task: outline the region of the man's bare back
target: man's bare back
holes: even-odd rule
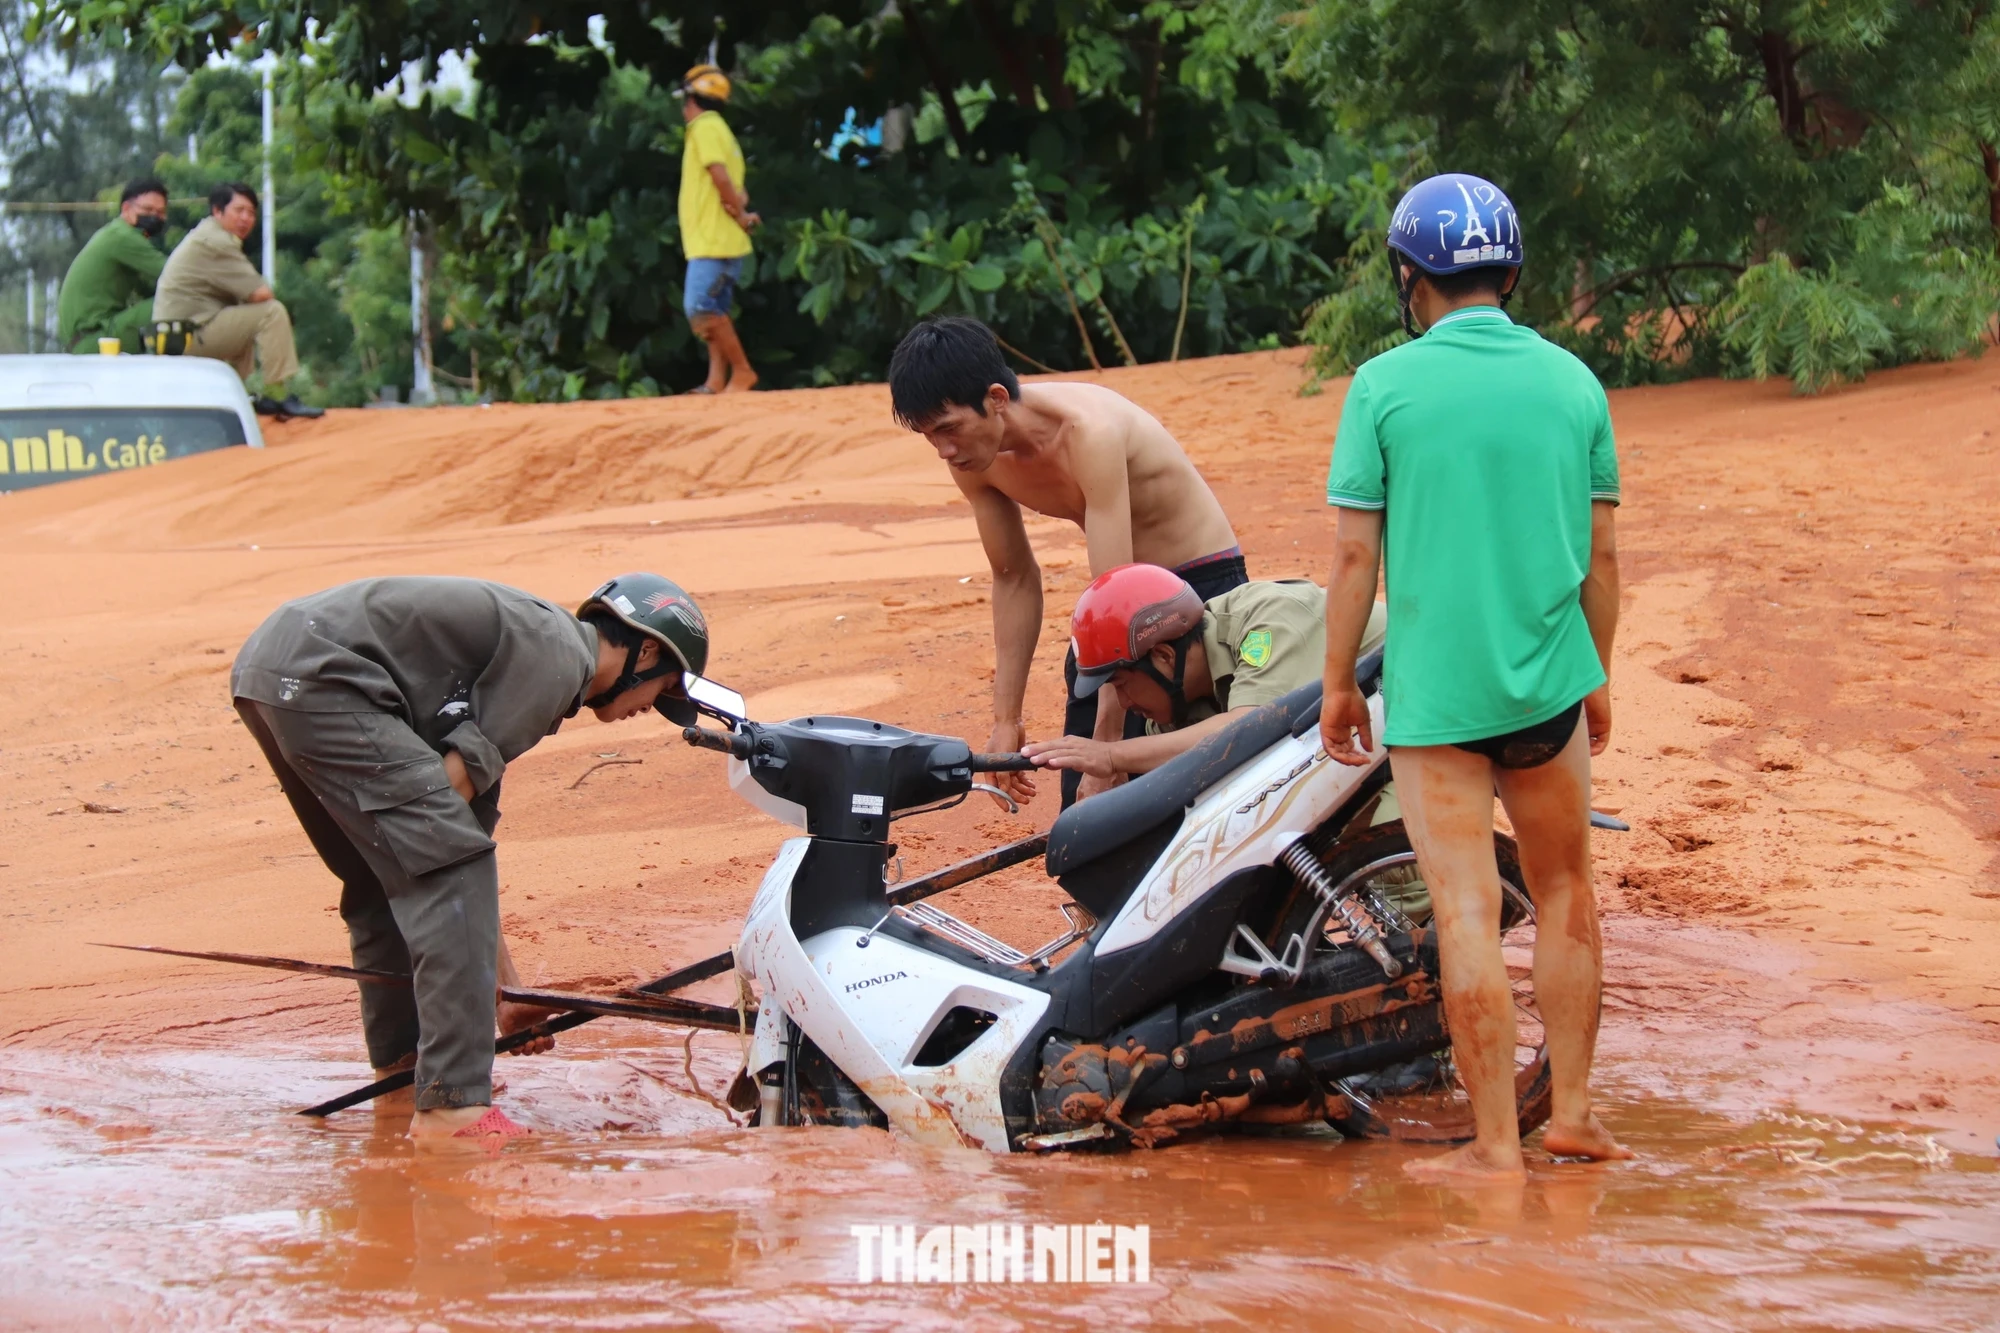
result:
[[[1075,522],[1085,529],[1093,575],[1118,564],[1136,561],[1172,567],[1236,546],[1236,539],[1225,513],[1176,440],[1151,414],[1112,390],[1083,382],[1023,385],[1020,399],[1010,406],[1007,432],[990,463],[982,471],[949,458],[957,485],[977,506],[981,491],[994,492],[1039,513]],[[1113,532],[1093,532],[1092,517],[1107,521]]]

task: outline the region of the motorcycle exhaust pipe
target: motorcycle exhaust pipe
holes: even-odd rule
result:
[[[1315,894],[1340,920],[1356,944],[1369,954],[1390,980],[1400,977],[1404,968],[1388,949],[1382,934],[1352,891],[1338,892],[1328,872],[1302,838],[1290,845],[1279,858],[1300,884]]]

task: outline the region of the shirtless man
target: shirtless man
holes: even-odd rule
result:
[[[1151,414],[1109,389],[1078,382],[1022,386],[1004,361],[993,333],[976,319],[952,316],[925,320],[908,333],[893,354],[888,379],[896,419],[931,442],[970,504],[994,580],[994,723],[987,751],[1017,752],[1026,741],[1022,704],[1044,612],[1041,573],[1023,525],[1022,506],[1083,527],[1092,577],[1133,562],[1163,566],[1180,575],[1206,600],[1247,582],[1245,565],[1230,522],[1179,444]],[[1065,662],[1065,734],[1116,740],[1129,733],[1124,710],[1109,692],[1079,699],[1074,696],[1074,647]],[[1104,786],[1104,780],[1067,770],[1062,776],[1063,806]],[[987,775],[993,783],[1023,802],[1034,797],[1036,784],[1024,774]],[[1141,718],[1130,732],[1144,734]]]

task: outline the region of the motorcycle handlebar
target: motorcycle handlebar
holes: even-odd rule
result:
[[[753,741],[743,734],[732,734],[698,726],[689,726],[682,729],[683,738],[691,746],[708,749],[740,759],[749,759],[753,750]],[[1034,771],[1037,766],[1033,760],[1018,753],[971,754],[970,765],[974,772],[985,773]]]
[[[690,746],[709,749],[740,759],[749,759],[752,749],[752,744],[748,737],[720,732],[697,726],[683,727],[683,737]]]
[[[971,755],[970,765],[974,772],[1022,772],[1033,771],[1038,767],[1033,759],[1018,753],[976,754]]]

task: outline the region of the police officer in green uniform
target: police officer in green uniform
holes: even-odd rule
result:
[[[1120,704],[1147,719],[1147,734],[1112,741],[1074,736],[1027,744],[1022,751],[1044,767],[1077,771],[1109,781],[1148,772],[1187,750],[1240,715],[1320,678],[1325,652],[1325,592],[1308,580],[1251,581],[1203,602],[1190,584],[1173,571],[1145,563],[1118,566],[1094,580],[1079,598],[1071,620],[1077,668],[1074,696],[1088,699],[1104,687],[1114,690]],[[1369,646],[1382,641],[1385,612],[1379,605],[1369,627]]]
[[[413,1137],[505,1137],[526,1132],[490,1104],[498,985],[515,981],[500,933],[494,831],[504,768],[585,706],[607,723],[655,709],[682,726],[695,721],[685,684],[706,666],[709,635],[700,610],[679,586],[657,575],[635,572],[605,583],[574,613],[505,585],[461,578],[393,577],[356,581],[284,604],[251,635],[236,659],[231,685],[238,713],[264,752],[310,841],[342,886],[340,906],[356,966],[412,975],[413,987],[361,986],[363,1032],[377,1076],[415,1063]],[[531,1024],[540,1011],[512,1007],[497,1016],[508,1032]]]
[[[98,353],[100,337],[118,337],[125,352],[139,352],[144,328],[153,321],[152,299],[167,256],[156,244],[166,229],[167,192],[163,183],[148,179],[129,182],[122,191],[119,213],[92,236],[68,269],[58,297],[58,331],[61,345],[76,353]]]

